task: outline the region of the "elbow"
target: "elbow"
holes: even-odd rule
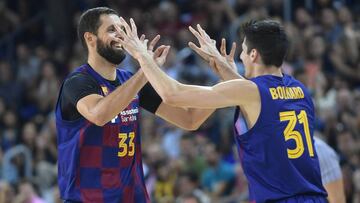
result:
[[[189,121],[184,129],[190,131],[195,131],[199,129],[200,125],[197,121],[196,123],[193,119],[188,119],[188,121]]]
[[[190,126],[185,129],[186,130],[191,131],[195,131],[199,129],[199,126]]]
[[[192,131],[198,130],[200,128],[200,124],[196,123],[192,123],[192,125],[191,125],[189,130]]]
[[[102,119],[98,119],[96,118],[91,122],[97,126],[102,127],[107,123],[107,122]]]
[[[96,126],[101,127],[103,127],[106,123],[107,122],[103,122],[99,121],[100,122],[93,122]]]
[[[108,122],[109,121],[107,121],[101,116],[97,115],[93,115],[92,118],[89,119],[89,121],[97,126],[102,127]]]
[[[199,126],[194,126],[190,124],[189,125],[177,126],[179,127],[183,129],[183,130],[190,131],[194,131],[198,130]]]
[[[163,102],[167,104],[172,106],[176,106],[177,103],[176,102],[175,95],[171,93],[164,93],[160,94],[161,99],[162,97]]]
[[[178,106],[178,98],[180,98],[179,95],[180,89],[181,91],[180,85],[176,84],[176,85],[169,84],[166,88],[162,89],[162,91],[158,91],[158,92],[164,103],[165,103],[172,106]]]

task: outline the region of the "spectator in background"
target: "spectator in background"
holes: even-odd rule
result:
[[[175,201],[177,202],[175,203],[204,203],[204,201],[202,201],[199,197],[194,194],[190,193],[191,194],[187,194],[182,197],[181,197]]]
[[[215,199],[219,197],[227,196],[231,193],[231,189],[235,183],[235,171],[233,166],[221,160],[221,156],[217,147],[213,143],[209,143],[206,147],[204,152],[208,166],[202,174],[201,179],[201,184],[205,191],[209,192],[211,199]]]
[[[16,146],[11,148],[7,151],[5,153],[3,157],[3,168],[2,173],[3,171],[2,177],[8,182],[12,184],[17,184],[20,180],[24,179],[28,179],[28,180],[32,179],[33,175],[32,170],[33,165],[32,161],[32,154],[31,152],[26,146],[22,145],[18,145]]]
[[[31,87],[35,85],[36,85],[36,80],[40,72],[40,62],[38,58],[34,56],[30,50],[30,48],[25,44],[19,44],[17,47],[17,68],[18,66],[17,75],[17,80],[21,83],[26,87]]]
[[[200,189],[201,187],[199,178],[197,174],[191,171],[191,172],[180,174],[178,177],[177,182],[175,186],[177,194],[176,194],[178,198],[177,197],[176,201],[182,202],[188,197],[186,196],[192,195],[198,199],[202,203],[210,203],[211,201],[209,197],[204,191]]]
[[[317,154],[319,158],[320,167],[322,182],[328,194],[329,203],[345,203],[345,195],[343,182],[341,170],[339,162],[339,158],[334,150],[329,146],[322,140],[316,136],[314,136],[314,144]]]
[[[55,105],[59,88],[59,81],[57,75],[56,68],[54,63],[50,61],[44,61],[41,66],[41,69],[40,80],[37,87],[36,98],[37,106],[39,106],[39,112],[45,115],[52,111]]]
[[[15,111],[10,110],[6,110],[3,115],[2,119],[3,127],[0,132],[1,132],[1,138],[2,142],[0,143],[3,150],[5,152],[15,146],[16,146],[17,142],[20,140],[18,136],[20,134],[19,129],[19,122],[20,122]]]
[[[32,183],[27,181],[22,181],[19,185],[19,191],[17,195],[15,197],[13,203],[22,203],[26,202],[33,203],[45,203],[45,202],[36,192],[34,187]]]
[[[3,203],[12,203],[14,202],[15,192],[13,188],[11,185],[4,181],[0,181],[0,202]]]
[[[9,62],[0,60],[0,97],[2,97],[4,101],[7,106],[14,109],[18,109],[22,102],[21,99],[22,99],[22,95],[23,86],[15,80],[14,73]]]

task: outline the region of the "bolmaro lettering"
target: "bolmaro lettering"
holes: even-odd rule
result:
[[[279,87],[269,88],[269,90],[270,92],[273,100],[282,99],[302,99],[304,98],[304,94],[303,90],[299,87],[291,87],[277,86]]]

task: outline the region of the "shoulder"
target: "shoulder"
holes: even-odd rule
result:
[[[222,95],[232,100],[238,105],[244,105],[253,103],[254,101],[258,101],[260,97],[259,93],[259,89],[257,85],[257,84],[250,80],[244,79],[235,79],[233,80],[225,81],[218,84],[212,87],[219,95]]]
[[[246,90],[250,89],[252,90],[257,89],[257,84],[251,80],[243,79],[232,79],[234,80],[230,80],[222,82],[214,86],[215,87],[231,88],[233,89]]]
[[[253,81],[245,79],[233,79],[235,80],[230,80],[221,82],[212,87],[213,89],[225,94],[227,93],[232,94],[240,93],[239,94],[247,93],[251,94],[258,89],[256,83],[253,82]]]
[[[85,72],[75,72],[71,74],[65,79],[64,84],[65,87],[72,84],[76,85],[87,84],[91,83],[92,84],[97,84],[96,80],[89,74]]]

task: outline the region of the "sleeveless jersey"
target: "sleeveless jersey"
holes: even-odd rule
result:
[[[244,124],[239,107],[236,109],[234,122],[235,128],[235,138],[244,172],[248,180],[250,200],[260,203],[262,202],[282,200],[302,195],[307,196],[321,196],[326,197],[326,192],[322,185],[318,158],[315,151],[313,139],[314,123],[314,108],[311,97],[305,87],[301,83],[290,76],[284,74],[283,78],[270,75],[259,76],[251,79],[258,87],[261,100],[261,110],[258,119],[252,128],[243,133]]]
[[[139,99],[137,95],[125,109],[118,114],[115,118],[101,127],[97,126],[89,121],[82,117],[74,121],[69,121],[63,120],[60,107],[60,100],[59,98],[56,107],[56,119],[58,150],[58,181],[61,197],[61,199],[84,202],[111,203],[119,203],[123,202],[132,203],[144,203],[150,202],[145,186],[143,174],[141,155],[141,147],[139,131]],[[105,96],[116,88],[96,72],[87,64],[77,68],[70,76],[79,72],[89,74],[92,78],[96,80],[101,90],[99,94]],[[132,76],[131,72],[117,69],[117,78],[122,84]]]

